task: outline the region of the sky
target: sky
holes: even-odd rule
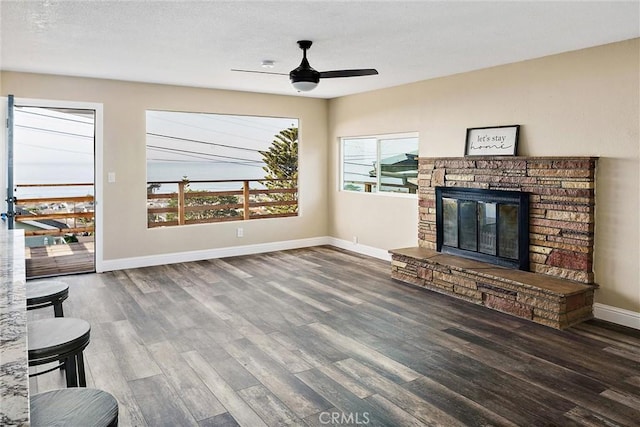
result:
[[[186,175],[190,180],[201,179],[257,179],[264,178],[262,155],[260,151],[268,150],[277,134],[284,129],[298,126],[298,119],[181,112],[147,111],[146,115],[147,125],[146,147],[147,151],[147,181],[170,180],[179,180]]]
[[[83,164],[92,164],[94,147],[94,118],[85,115],[71,114],[47,108],[27,107],[17,107],[14,111],[14,164],[26,163],[49,164],[56,162]]]
[[[261,156],[258,151],[268,149],[277,133],[286,128],[298,126],[298,119],[181,112],[155,111],[150,110],[146,112],[147,126],[147,161],[205,161],[243,164],[261,161]]]

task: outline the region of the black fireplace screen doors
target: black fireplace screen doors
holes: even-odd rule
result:
[[[529,271],[529,197],[527,192],[446,187],[436,187],[436,219],[437,251],[457,255],[506,267]]]

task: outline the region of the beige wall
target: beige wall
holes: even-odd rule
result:
[[[330,195],[329,234],[340,239],[350,241],[357,236],[359,244],[386,250],[409,246],[418,246],[417,234],[418,214],[417,196],[412,197],[377,194],[369,194],[339,191],[340,184],[339,179],[339,137],[375,135],[419,131],[423,125],[421,117],[422,102],[413,85],[405,85],[396,88],[340,98],[331,100],[329,106],[329,135],[330,169],[328,190]],[[420,131],[420,140],[424,136]]]
[[[598,302],[640,313],[640,223],[639,219],[640,199],[640,123],[640,42],[636,39],[629,41],[472,72],[331,100],[329,106],[330,171],[329,176],[329,234],[348,241],[357,234],[361,243],[385,249],[417,245],[417,201],[338,191],[338,137],[392,132],[419,131],[420,155],[425,157],[463,156],[466,127],[522,124],[519,154],[533,156],[600,156],[597,170],[596,209],[595,275],[601,289],[596,293]]]
[[[102,103],[104,114],[104,131],[103,152],[96,155],[103,160],[103,175],[104,197],[102,203],[104,211],[104,260],[111,260],[293,240],[327,236],[327,194],[325,190],[327,178],[327,101],[301,97],[272,95],[80,78],[7,72],[3,72],[1,79],[2,95],[12,94],[20,98],[60,100]],[[146,225],[146,180],[145,113],[147,109],[291,117],[300,118],[299,167],[300,217],[150,229]],[[107,183],[106,172],[116,172],[117,183]],[[244,238],[236,238],[236,229],[239,225],[244,228]]]

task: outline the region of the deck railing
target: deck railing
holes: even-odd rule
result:
[[[296,181],[283,179],[279,180],[255,179],[257,180],[208,180],[158,181],[148,182],[147,207],[148,218],[147,223],[150,228],[155,227],[243,220],[298,216],[298,190]],[[233,189],[214,189],[217,187],[236,187]],[[171,187],[174,191],[166,191],[167,187]]]
[[[298,216],[298,195],[297,182],[290,180],[259,180],[225,180],[159,181],[149,182],[147,198],[148,227],[170,226],[203,223]],[[37,222],[43,225],[41,229],[25,230],[25,236],[61,236],[71,234],[90,234],[95,231],[94,195],[76,196],[58,196],[53,188],[86,187],[93,189],[93,184],[82,183],[62,184],[18,184],[15,188],[47,188],[46,192],[53,195],[33,197],[17,198],[15,206],[18,213],[15,217],[15,221],[26,225],[30,222]],[[237,186],[237,189],[218,190],[204,187],[217,186]],[[174,191],[163,191],[168,187],[173,187]]]
[[[56,195],[52,188],[89,187],[89,193],[93,192],[93,183],[62,183],[60,184],[17,184],[15,189],[26,188],[40,188],[55,195],[24,198],[20,198],[18,190],[15,205],[17,213],[13,220],[19,223],[27,224],[32,221],[38,223],[44,228],[35,230],[25,229],[25,236],[58,236],[72,234],[89,234],[94,232],[95,213],[94,208],[94,195],[64,197]],[[64,207],[55,210],[51,205]]]

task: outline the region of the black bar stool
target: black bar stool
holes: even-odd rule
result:
[[[90,325],[86,320],[71,318],[52,318],[28,322],[27,326],[28,356],[28,366],[35,366],[58,361],[64,363],[67,387],[86,387],[86,381],[84,365],[83,352],[90,340]],[[57,369],[60,365],[53,368],[29,375],[30,377],[43,374]]]
[[[62,302],[68,298],[69,286],[65,282],[53,280],[27,283],[26,290],[27,310],[32,310],[52,306],[54,307],[54,313],[55,317],[63,317],[63,313]]]
[[[45,426],[81,426],[104,427],[114,427],[118,425],[118,402],[112,395],[102,390],[81,388],[52,390],[30,396],[30,419],[32,427]]]

